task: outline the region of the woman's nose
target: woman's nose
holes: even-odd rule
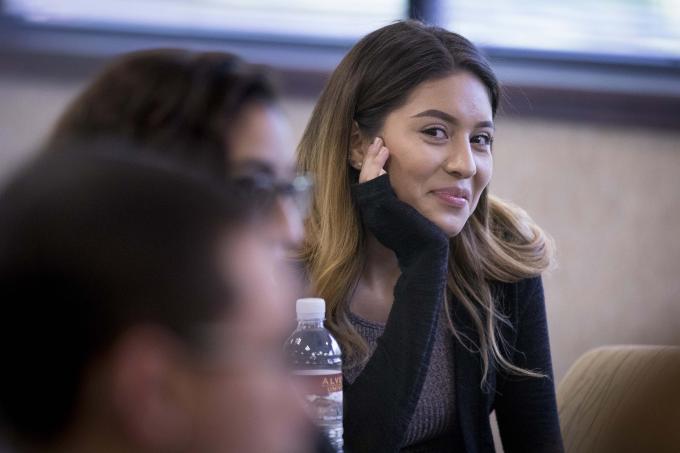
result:
[[[455,175],[462,179],[471,178],[476,174],[476,163],[471,145],[467,137],[461,137],[456,140],[452,140],[444,167],[444,168],[447,173]]]

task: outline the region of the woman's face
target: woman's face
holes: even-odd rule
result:
[[[281,111],[273,105],[257,102],[252,102],[244,107],[236,120],[231,126],[231,132],[227,138],[230,164],[236,176],[249,176],[254,175],[269,178],[275,182],[290,182],[295,176],[295,149],[289,124]],[[289,198],[279,197],[275,209],[275,220],[272,224],[271,235],[286,248],[294,248],[301,242],[303,235],[303,219],[293,200]]]
[[[458,235],[477,206],[481,194],[488,185],[492,175],[492,160],[491,145],[494,132],[491,103],[488,91],[484,84],[469,72],[461,71],[450,76],[422,83],[413,91],[404,105],[390,113],[386,118],[380,135],[390,152],[385,168],[398,198],[409,204],[438,226],[450,237]]]

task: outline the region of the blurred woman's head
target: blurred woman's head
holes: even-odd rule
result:
[[[155,150],[188,166],[195,167],[222,177],[255,178],[273,187],[282,182],[290,182],[295,178],[294,147],[288,124],[278,105],[275,89],[266,73],[233,55],[224,53],[165,49],[136,52],[122,56],[105,69],[69,106],[58,121],[50,139],[52,144],[63,144],[75,140],[86,140],[107,137],[125,139]],[[279,231],[283,241],[295,243],[301,239],[301,226],[295,203],[285,197],[278,197],[274,206],[279,222]]]
[[[343,342],[348,356],[366,357],[366,347],[347,319],[347,296],[361,272],[366,235],[351,197],[350,185],[357,182],[360,165],[371,143],[378,136],[391,153],[385,167],[396,195],[441,228],[451,239],[450,290],[465,304],[478,326],[479,344],[486,370],[493,359],[509,365],[498,352],[494,323],[496,318],[488,280],[511,281],[540,272],[547,262],[545,237],[522,212],[487,194],[493,166],[492,147],[495,115],[499,104],[499,84],[487,60],[471,42],[456,33],[413,21],[405,21],[386,26],[367,35],[353,47],[333,73],[316,106],[298,149],[298,170],[316,174],[316,183],[303,253],[316,292],[328,300],[331,313],[330,324]]]
[[[0,353],[4,363],[0,379],[0,419],[17,443],[40,450],[61,447],[61,451],[244,451],[284,451],[304,439],[305,423],[297,403],[286,389],[288,373],[281,360],[281,344],[293,321],[286,303],[294,290],[287,291],[285,269],[258,232],[261,222],[244,201],[234,197],[223,183],[217,184],[154,159],[138,159],[142,151],[123,145],[107,148],[88,146],[77,151],[50,151],[19,174],[0,194],[0,288],[3,312],[0,322]]]

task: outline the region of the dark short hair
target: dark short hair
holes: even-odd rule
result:
[[[276,89],[265,70],[246,63],[235,55],[219,52],[202,52],[174,49],[156,49],[129,53],[115,60],[69,105],[58,121],[49,140],[53,143],[105,137],[121,137],[136,143],[162,150],[166,155],[180,160],[186,164],[199,165],[219,175],[226,175],[228,166],[228,134],[232,132],[228,127],[241,113],[244,106],[257,102],[272,104],[276,102]]]
[[[19,173],[0,193],[0,351],[3,363],[0,375],[0,414],[2,422],[15,437],[41,443],[55,439],[72,419],[84,372],[93,359],[110,347],[122,332],[135,325],[150,324],[166,329],[191,346],[198,346],[195,328],[227,314],[231,302],[228,277],[218,266],[218,242],[228,241],[229,232],[252,220],[243,201],[231,196],[225,181],[211,181],[202,174],[191,174],[127,145],[98,145],[45,153]]]

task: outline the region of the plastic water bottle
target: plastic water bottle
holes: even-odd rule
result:
[[[324,432],[337,452],[343,452],[343,406],[341,350],[336,340],[324,326],[325,312],[325,300],[318,298],[297,299],[296,307],[298,326],[286,342],[284,349],[292,368],[295,382],[305,399],[313,420]]]

